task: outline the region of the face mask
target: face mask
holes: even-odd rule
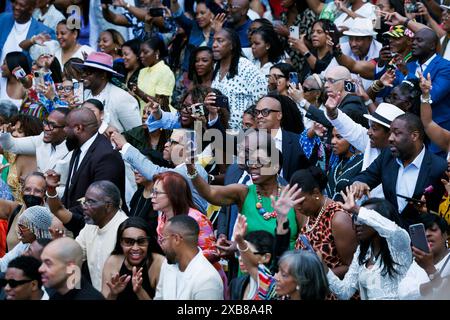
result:
[[[71,151],[75,149],[80,146],[79,145],[78,140],[74,137],[67,137],[66,140],[66,146],[69,151]]]
[[[32,195],[23,195],[23,200],[27,208],[29,208],[34,206],[38,206],[42,204],[43,204],[43,198],[38,196]]]

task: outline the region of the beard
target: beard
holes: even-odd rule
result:
[[[71,151],[79,147],[79,142],[75,136],[71,136],[70,138],[69,135],[66,139],[66,146],[69,151]]]

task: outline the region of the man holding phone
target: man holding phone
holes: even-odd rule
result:
[[[407,273],[399,285],[399,293],[400,299],[409,300],[417,300],[422,299],[429,295],[442,284],[444,277],[450,276],[450,252],[447,248],[446,243],[448,236],[448,225],[445,220],[438,216],[430,213],[421,214],[421,221],[425,228],[425,236],[430,250],[429,254],[413,246],[412,248],[414,259]],[[450,297],[434,297],[438,298],[450,299]]]

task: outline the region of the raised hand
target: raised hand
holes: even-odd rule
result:
[[[391,87],[393,86],[393,83],[396,77],[395,76],[395,71],[391,69],[389,69],[381,76],[380,80],[383,84],[384,86]]]
[[[393,26],[399,25],[403,25],[405,22],[407,18],[396,12],[390,13],[385,12],[381,12],[382,15],[384,15],[386,24]]]
[[[236,251],[237,250],[236,243],[233,241],[226,239],[226,236],[222,234],[221,236],[220,234],[216,243],[216,247],[218,248],[220,256],[223,258],[232,257]]]
[[[116,145],[116,149],[120,151],[127,142],[124,136],[121,134],[117,132],[112,132],[110,140]]]
[[[281,23],[274,23],[274,29],[276,33],[280,36],[287,38],[288,38],[290,34],[289,31],[288,27],[284,25]]]
[[[441,181],[443,184],[446,190],[447,194],[449,194],[450,196],[450,171],[447,171],[445,172],[448,179],[449,180],[441,179]]]
[[[355,199],[356,189],[353,185],[351,186],[347,186],[346,188],[346,192],[345,194],[342,190],[340,193],[344,200],[344,203],[342,204],[342,208],[348,212],[354,213],[358,213],[359,211],[359,206],[357,205]]]
[[[328,95],[328,98],[326,102],[325,101],[325,106],[327,110],[327,111],[331,111],[334,112],[337,108],[341,100],[341,95],[339,92],[335,93],[334,92],[330,92]]]
[[[324,126],[321,124],[317,122],[313,122],[312,129],[315,135],[319,137],[323,137],[327,132],[328,129]]]
[[[118,295],[125,289],[128,283],[131,279],[131,276],[126,274],[121,276],[117,273],[117,274],[111,277],[110,281],[105,282],[109,288],[111,292],[111,295],[116,297]]]
[[[291,83],[289,83],[288,94],[295,102],[299,102],[303,100],[304,98],[304,93],[301,84],[300,84],[297,86]]]
[[[143,269],[142,267],[137,270],[136,266],[133,266],[132,271],[132,279],[131,277],[133,290],[136,294],[137,293],[141,290],[142,290],[142,285],[143,279],[142,275]]]
[[[299,51],[302,55],[309,51],[308,47],[306,46],[305,39],[306,35],[304,34],[302,34],[299,39],[291,37],[289,37],[288,41],[291,46],[294,50]]]
[[[222,30],[224,24],[226,19],[226,13],[219,13],[221,14],[217,14],[211,21],[211,29],[216,33]]]
[[[246,235],[247,229],[247,220],[245,216],[241,214],[238,214],[238,216],[234,231],[234,237],[237,242],[245,241],[244,240],[244,236]]]
[[[49,227],[51,228],[48,229],[51,235],[53,240],[56,239],[60,238],[65,237],[65,235],[64,230],[56,228]]]
[[[295,206],[305,200],[305,197],[299,197],[302,188],[298,189],[297,183],[293,186],[287,185],[282,191],[279,198],[277,200],[272,194],[271,199],[273,209],[277,212],[277,217],[280,217],[281,221],[286,219],[289,211]]]
[[[425,78],[421,72],[419,72],[420,80],[419,86],[420,86],[422,93],[423,96],[429,96],[430,92],[432,88],[431,76],[429,72],[427,75],[427,78]]]
[[[355,199],[359,199],[364,195],[369,195],[370,191],[370,190],[369,186],[365,183],[357,181],[352,184],[353,190],[353,195]]]
[[[45,176],[47,187],[48,189],[53,190],[57,188],[59,186],[60,182],[61,175],[55,171],[50,169],[46,171],[44,176]]]

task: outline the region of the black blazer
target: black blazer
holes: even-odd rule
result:
[[[399,168],[395,158],[387,147],[372,163],[369,167],[354,178],[352,182],[358,181],[366,183],[372,189],[382,183],[385,198],[398,210],[396,186]],[[447,169],[447,163],[445,159],[435,155],[426,149],[422,163],[416,185],[414,191],[413,198],[420,199],[424,193],[424,191],[428,186],[432,185],[434,190],[431,194],[426,194],[427,202],[427,208],[437,212],[440,203],[445,190],[440,180]],[[400,215],[400,220],[405,228],[414,223],[418,223],[418,211],[408,204]]]
[[[78,233],[84,225],[83,213],[80,204],[76,201],[84,196],[89,186],[95,181],[106,180],[113,182],[120,190],[124,209],[126,209],[125,194],[125,167],[120,153],[112,148],[111,142],[104,136],[99,134],[90,147],[79,165],[78,169],[73,178],[70,188],[69,183],[70,175],[68,178],[64,195],[62,200],[65,207],[69,209],[73,214],[72,220],[65,226],[71,231]],[[70,164],[70,168],[74,160],[73,155]]]
[[[294,172],[301,169],[307,169],[310,165],[308,158],[305,155],[300,145],[299,140],[299,135],[295,133],[287,131],[282,129],[282,140],[283,174],[284,179],[289,182],[290,179]]]

